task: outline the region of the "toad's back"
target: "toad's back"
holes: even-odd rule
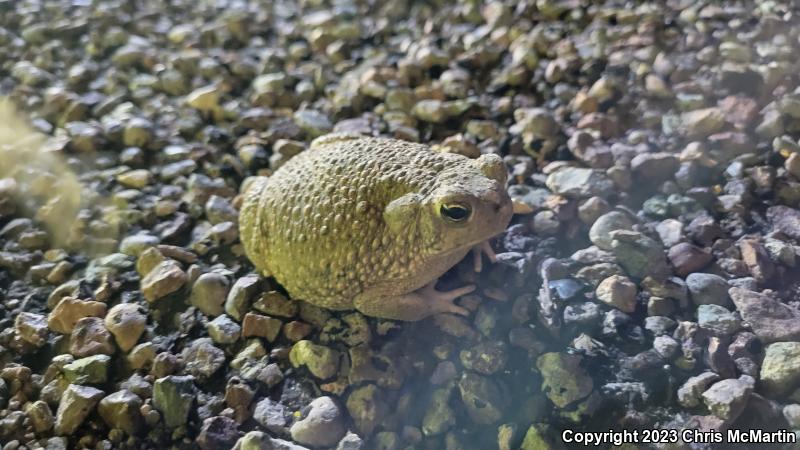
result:
[[[425,193],[433,189],[437,174],[452,155],[435,154],[427,146],[388,139],[341,137],[336,135],[316,141],[310,149],[294,157],[267,179],[259,177],[247,191],[241,217],[241,234],[248,256],[261,271],[273,275],[295,298],[304,299],[320,306],[336,309],[352,308],[352,299],[366,287],[392,280],[403,283],[424,268],[422,248],[425,244],[414,230],[399,234],[388,233],[382,216],[385,206],[391,201],[409,192]]]

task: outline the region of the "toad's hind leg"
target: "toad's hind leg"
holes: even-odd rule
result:
[[[453,313],[461,315],[468,315],[469,311],[453,303],[458,298],[475,290],[475,285],[470,285],[445,292],[440,292],[435,290],[436,279],[434,281],[422,288],[409,293],[397,296],[384,296],[377,292],[368,290],[357,296],[354,301],[354,306],[365,315],[395,320],[412,321],[417,321],[435,314],[446,313]]]

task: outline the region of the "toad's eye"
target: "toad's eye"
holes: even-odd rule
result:
[[[440,214],[445,220],[458,223],[467,221],[470,217],[472,211],[470,207],[466,205],[458,204],[449,204],[445,205],[442,205],[440,209]]]

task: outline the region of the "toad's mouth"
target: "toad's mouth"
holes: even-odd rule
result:
[[[473,248],[478,245],[486,241],[494,238],[506,231],[507,227],[503,227],[502,229],[490,235],[474,240],[462,245],[452,249],[453,252],[467,250]]]

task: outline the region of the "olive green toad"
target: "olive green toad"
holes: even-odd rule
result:
[[[487,240],[505,230],[512,216],[512,203],[505,189],[507,171],[500,157],[490,154],[474,159],[455,154],[434,152],[425,145],[390,139],[361,137],[347,134],[334,134],[317,138],[307,150],[292,158],[269,177],[256,177],[250,180],[245,190],[240,219],[240,234],[247,256],[263,274],[272,276],[285,287],[292,297],[334,310],[356,309],[366,315],[399,320],[419,320],[433,314],[448,312],[466,314],[466,310],[453,303],[456,298],[474,290],[473,285],[446,292],[434,290],[436,279],[461,260],[474,248],[488,249]]]

